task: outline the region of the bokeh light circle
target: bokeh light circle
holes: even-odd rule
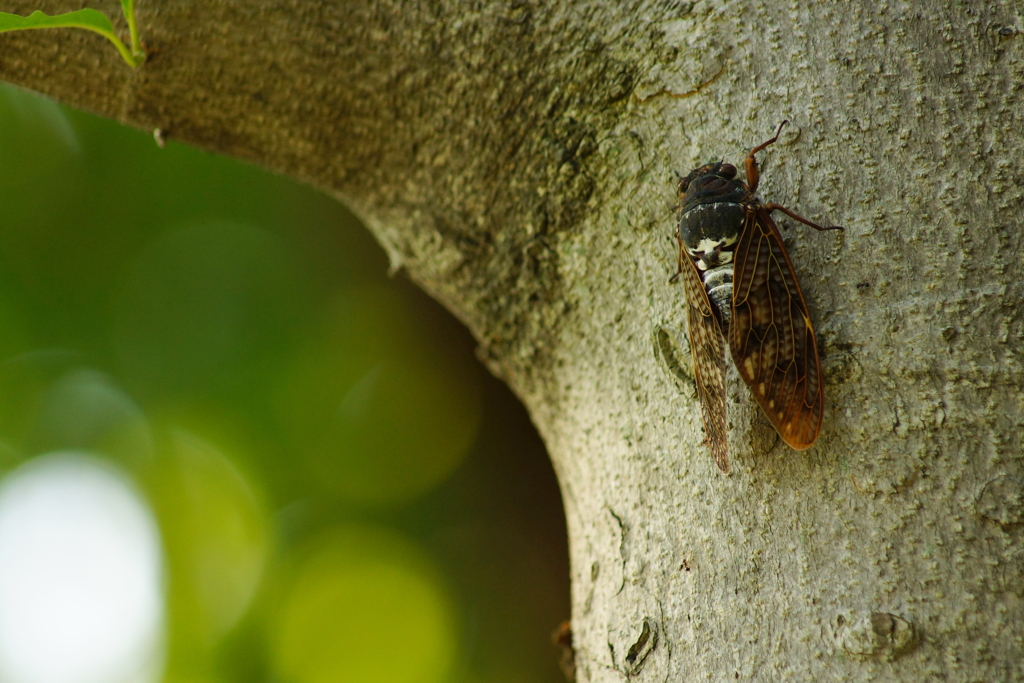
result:
[[[162,561],[158,529],[148,508],[128,479],[107,463],[81,453],[63,452],[36,458],[8,475],[0,485],[0,680],[9,683],[136,683],[158,679],[162,665],[163,629]]]
[[[298,683],[334,683],[362,681],[381,683],[436,683],[447,680],[455,662],[456,646],[454,609],[436,569],[411,542],[389,531],[349,525],[317,540],[306,549],[283,598],[273,635],[274,666],[281,679]]]
[[[284,365],[276,406],[280,422],[296,446],[309,483],[352,504],[376,506],[393,505],[414,499],[446,479],[463,460],[475,440],[481,417],[481,392],[478,364],[472,357],[431,336],[426,325],[418,325],[416,311],[395,291],[377,287],[353,287],[342,292],[327,312],[321,330]]]
[[[123,372],[133,389],[145,395],[165,397],[168,393],[201,391],[227,387],[252,374],[262,372],[269,358],[288,341],[288,329],[301,313],[303,299],[297,293],[301,290],[302,272],[296,269],[289,249],[278,237],[264,230],[239,223],[204,222],[165,233],[139,254],[115,305],[115,341]]]
[[[215,645],[245,614],[259,587],[272,543],[268,517],[261,492],[234,462],[238,456],[198,432],[179,426],[160,424],[162,436],[156,466],[148,473],[147,482],[163,531],[170,577],[169,605],[173,619],[172,639],[180,651],[202,652]]]

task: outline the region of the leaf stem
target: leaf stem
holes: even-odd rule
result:
[[[130,65],[134,67],[141,65],[146,59],[147,54],[143,47],[142,47],[137,26],[137,22],[134,10],[134,0],[121,0],[122,10],[128,24],[130,34],[131,50],[133,57],[137,60],[135,63],[129,62]]]

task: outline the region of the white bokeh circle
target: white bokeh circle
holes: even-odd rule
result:
[[[164,608],[162,557],[158,528],[150,510],[127,477],[106,462],[81,453],[61,452],[35,458],[6,476],[0,483],[0,681],[7,683],[146,683],[160,678],[162,666]]]

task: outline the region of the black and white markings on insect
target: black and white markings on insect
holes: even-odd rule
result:
[[[785,442],[798,451],[811,447],[820,432],[824,407],[823,382],[813,325],[791,262],[771,213],[777,210],[817,230],[843,229],[835,225],[824,229],[778,204],[762,202],[756,194],[760,176],[755,155],[776,141],[786,121],[782,121],[774,137],[751,150],[744,161],[747,182],[738,179],[736,166],[721,161],[698,167],[678,181],[680,204],[676,236],[679,246],[679,267],[671,281],[682,278],[686,293],[688,326],[694,377],[705,430],[705,439],[720,470],[730,472],[727,443],[724,338],[728,339],[732,358],[753,396]]]
[[[723,186],[736,174],[736,168],[731,164],[719,162],[695,170],[680,182],[688,184],[680,212],[677,238],[689,257],[695,262],[710,299],[720,317],[723,330],[728,330],[731,313],[734,250],[743,228],[746,213],[743,204],[746,192],[742,186],[730,189]]]

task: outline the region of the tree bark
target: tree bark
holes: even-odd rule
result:
[[[1024,13],[1019,2],[784,3],[779,0],[613,3],[474,2],[143,0],[139,8],[141,34],[154,55],[140,70],[130,70],[101,38],[80,31],[0,35],[0,77],[113,118],[300,178],[339,198],[357,212],[400,268],[466,323],[479,341],[481,358],[519,393],[547,444],[561,484],[569,529],[577,674],[580,681],[775,680],[1024,680],[1024,369],[1022,365],[1024,254]],[[799,454],[782,445],[733,372],[729,393],[732,476],[721,476],[703,444],[700,416],[686,362],[683,294],[667,282],[675,269],[673,173],[722,157],[737,164],[785,118],[793,123],[764,154],[761,195],[817,221],[845,225],[845,233],[818,233],[781,221],[817,330],[827,382],[826,424],[816,447]],[[75,10],[64,0],[6,2],[8,12]],[[116,1],[92,4],[115,15]]]

